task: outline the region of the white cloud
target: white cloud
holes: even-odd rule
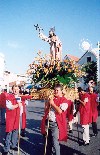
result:
[[[18,43],[16,42],[8,42],[7,46],[8,45],[10,47],[15,49],[19,47]]]

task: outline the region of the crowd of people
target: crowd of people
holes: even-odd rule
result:
[[[66,90],[64,90],[62,86],[58,84],[59,85],[55,86],[54,93],[50,95],[48,100],[45,104],[45,114],[43,117],[41,125],[41,133],[46,136],[45,145],[45,154],[49,155],[53,154],[60,155],[60,141],[66,141],[67,143],[68,136],[68,132],[73,133],[73,123],[78,122],[78,111],[79,113],[80,119],[80,123],[83,129],[83,145],[85,146],[89,145],[90,139],[89,129],[89,125],[92,124],[93,134],[94,138],[95,137],[98,135],[97,124],[98,112],[97,108],[98,104],[98,94],[94,92],[93,87],[89,87],[88,90],[88,92],[86,92],[80,87],[77,89],[73,91],[73,89],[66,88]],[[47,126],[46,128],[45,130],[45,126]]]
[[[94,91],[92,86],[88,87],[88,92],[85,92],[81,87],[75,88],[66,88],[59,84],[55,86],[55,87],[48,96],[46,101],[45,104],[45,112],[41,122],[41,133],[45,136],[43,136],[45,140],[44,153],[45,155],[49,155],[53,154],[60,155],[60,141],[66,141],[67,143],[68,136],[68,132],[73,133],[73,123],[77,123],[78,121],[78,112],[80,115],[80,123],[83,129],[83,145],[89,145],[90,139],[89,129],[89,125],[92,124],[93,134],[95,138],[98,134],[97,124],[98,112],[97,108],[98,104],[98,94]],[[6,123],[6,134],[3,151],[2,153],[3,155],[7,155],[10,150],[18,151],[18,139],[20,135],[20,131],[22,136],[25,136],[26,120],[26,105],[29,103],[26,101],[32,97],[28,94],[25,95],[21,93],[19,86],[15,85],[12,88],[12,93],[7,93],[5,89],[0,95],[0,107],[2,116],[1,119],[1,123],[2,125]],[[6,119],[5,117],[6,114]]]

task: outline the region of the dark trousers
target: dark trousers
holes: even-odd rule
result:
[[[10,147],[14,148],[17,147],[18,139],[18,130],[14,130],[10,132],[5,133],[7,134],[6,135],[4,147],[4,152],[8,152],[10,149]]]
[[[0,111],[1,109],[1,124],[4,124],[5,122],[5,117],[6,109],[5,108],[1,108]]]
[[[98,134],[97,127],[97,123],[96,122],[92,122],[92,126],[93,132],[94,134]]]
[[[47,142],[47,146],[46,151],[47,149],[46,155],[60,155],[60,145],[58,139],[59,134],[59,130],[56,122],[51,122],[50,120],[49,127],[48,138]]]

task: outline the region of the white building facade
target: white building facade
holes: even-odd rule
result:
[[[5,58],[3,54],[1,52],[0,54],[0,90],[1,90],[3,86],[4,88],[4,77],[5,63]]]
[[[11,88],[10,89],[11,86],[11,82],[13,84],[17,83],[15,84],[22,85],[27,84],[27,85],[31,83],[31,79],[29,79],[28,75],[24,74],[26,75],[19,75],[14,73],[8,72],[10,71],[5,71],[5,59],[4,54],[0,53],[0,94],[2,89],[7,89],[7,91],[8,93]]]
[[[81,66],[87,64],[89,62],[93,62],[91,61],[97,62],[97,81],[100,81],[100,55],[98,51],[96,52],[92,51],[88,51],[86,52],[85,52],[83,56],[78,60],[78,62]],[[84,81],[82,77],[80,80],[80,86],[84,89],[88,88],[86,87],[88,86],[84,85]]]

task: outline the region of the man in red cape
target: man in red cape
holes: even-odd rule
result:
[[[93,91],[93,87],[89,87],[90,103],[92,112],[91,118],[92,116],[92,127],[94,135],[92,136],[96,137],[98,133],[97,129],[97,125],[96,121],[97,123],[98,113],[97,107],[98,105],[98,94],[97,94]]]
[[[60,148],[59,141],[67,141],[67,126],[66,117],[68,105],[69,104],[68,100],[64,97],[62,93],[62,89],[63,89],[61,85],[58,84],[55,88],[54,97],[53,96],[49,96],[49,100],[46,105],[47,106],[45,111],[45,115],[42,120],[41,126],[41,130],[42,134],[46,134],[45,127],[45,122],[47,118],[48,115],[49,126],[48,133],[48,138],[47,149],[47,153],[45,154],[50,155],[55,152],[55,154],[60,155]],[[50,107],[50,112],[49,110]]]
[[[89,123],[91,123],[91,111],[90,102],[90,98],[89,94],[84,91],[80,86],[78,89],[79,94],[79,98],[80,106],[79,104],[80,119],[80,124],[82,125],[83,131],[83,137],[84,145],[89,145],[89,139],[90,141],[89,132]]]
[[[5,120],[6,106],[6,98],[8,94],[6,89],[3,89],[1,94],[0,95],[0,103],[1,117],[1,125],[5,125]]]
[[[3,155],[7,155],[10,149],[12,149],[16,151],[18,150],[17,146],[18,140],[18,131],[19,127],[20,113],[20,108],[22,105],[21,101],[18,99],[20,99],[19,94],[19,87],[16,85],[15,84],[12,88],[13,93],[8,95],[7,94],[6,103],[6,136],[5,140],[4,149]]]
[[[74,105],[72,104],[74,104],[73,101],[69,100],[68,99],[69,103],[69,106],[67,110],[67,114],[69,125],[69,133],[73,133],[72,129],[74,128],[72,126],[73,122],[73,117],[74,119],[73,114]]]
[[[30,100],[32,98],[31,95],[21,95],[20,94],[23,108],[21,119],[22,124],[21,125],[21,136],[24,137],[25,137],[25,133],[26,123],[26,107],[28,104],[28,100]]]

